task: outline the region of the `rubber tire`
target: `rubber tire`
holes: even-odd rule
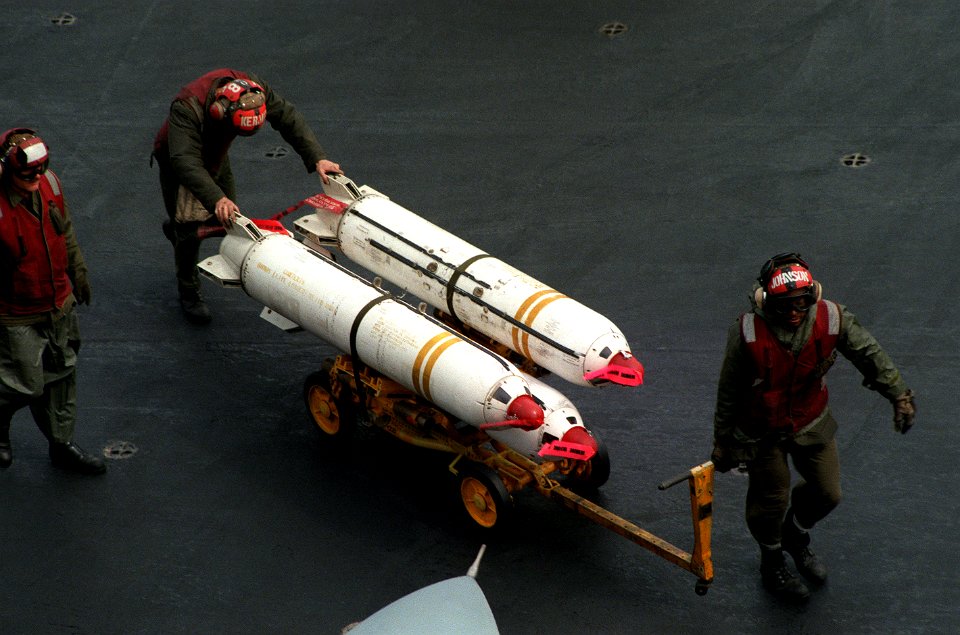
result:
[[[356,420],[352,406],[345,398],[336,398],[331,394],[330,376],[331,360],[325,360],[322,370],[310,374],[304,381],[303,396],[308,418],[317,430],[322,444],[326,445],[341,446],[350,441],[356,429]]]
[[[472,463],[461,468],[457,482],[458,501],[464,517],[470,524],[483,530],[500,529],[509,523],[514,511],[514,500],[506,488],[503,481],[494,469],[482,464]]]
[[[591,432],[596,440],[598,448],[597,452],[588,462],[588,467],[584,473],[571,475],[569,481],[572,489],[578,489],[586,491],[590,491],[598,489],[604,485],[608,481],[611,471],[611,467],[609,455],[606,445],[595,432]]]

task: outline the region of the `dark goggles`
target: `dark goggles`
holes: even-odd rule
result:
[[[806,294],[804,295],[772,299],[769,304],[772,311],[781,315],[787,315],[791,313],[806,313],[816,304],[812,295]]]
[[[13,170],[17,177],[23,180],[32,180],[46,173],[50,162],[45,161],[39,164],[19,169]]]

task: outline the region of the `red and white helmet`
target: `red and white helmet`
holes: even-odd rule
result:
[[[215,98],[209,109],[210,116],[216,120],[225,120],[230,122],[239,135],[250,136],[262,127],[266,120],[266,96],[262,87],[255,82],[243,79],[231,79],[216,90]]]
[[[760,285],[756,292],[756,304],[761,307],[796,305],[794,300],[803,299],[808,307],[820,300],[822,292],[820,285],[813,277],[805,260],[797,253],[781,253],[769,259],[763,266],[757,280]]]
[[[43,174],[49,168],[49,152],[47,146],[34,130],[27,128],[12,128],[0,135],[0,176],[9,171],[18,173],[33,172]]]
[[[768,296],[778,296],[786,294],[809,287],[813,286],[815,282],[809,270],[805,267],[799,264],[791,264],[779,267],[772,270],[767,280],[765,290]]]

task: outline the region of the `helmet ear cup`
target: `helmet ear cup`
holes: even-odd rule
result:
[[[219,97],[211,103],[208,111],[211,118],[218,121],[222,120],[226,117],[227,111],[229,107],[229,103],[225,97]]]
[[[208,108],[208,112],[211,118],[218,121],[227,118],[231,110],[232,104],[226,93],[229,86],[233,91],[233,95],[237,88],[233,79],[222,86],[218,87],[215,92],[215,98]]]
[[[755,303],[759,308],[763,308],[766,297],[766,293],[762,287],[758,287],[754,293],[754,299]]]
[[[811,284],[814,289],[814,303],[818,303],[822,298],[822,287],[818,281],[813,280]]]

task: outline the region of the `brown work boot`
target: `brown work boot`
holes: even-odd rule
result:
[[[764,587],[778,597],[785,600],[796,602],[802,602],[809,598],[810,590],[802,581],[791,573],[786,564],[782,549],[778,548],[772,549],[761,546],[761,574]]]
[[[794,515],[792,509],[788,512],[782,528],[782,542],[784,550],[791,555],[796,565],[798,572],[811,582],[818,585],[825,583],[827,576],[827,568],[815,553],[809,548],[811,539],[808,532],[800,529],[795,523]]]

